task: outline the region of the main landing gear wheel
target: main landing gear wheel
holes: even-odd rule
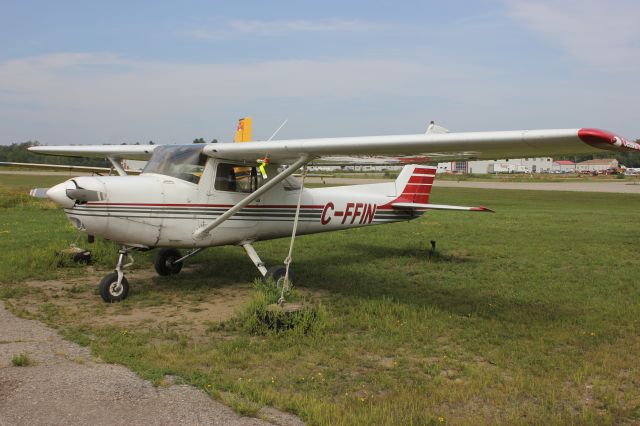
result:
[[[292,269],[289,269],[289,282],[285,282],[286,269],[286,265],[277,265],[268,269],[268,270],[264,278],[267,280],[270,278],[275,282],[278,289],[283,289],[283,285],[285,291],[289,290],[293,282],[295,282],[295,275]]]
[[[110,303],[118,302],[125,299],[128,296],[129,286],[128,282],[123,275],[120,285],[118,285],[118,273],[115,271],[103,277],[99,285],[99,291],[102,298],[105,302]]]
[[[162,276],[174,275],[179,273],[182,269],[183,263],[181,262],[174,262],[184,256],[176,249],[169,248],[165,248],[160,250],[156,256],[154,263],[154,266],[157,273]]]

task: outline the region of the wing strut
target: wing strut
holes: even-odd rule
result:
[[[212,230],[230,218],[236,213],[267,192],[280,182],[294,173],[301,167],[308,163],[311,159],[311,156],[305,154],[292,164],[285,170],[275,176],[264,185],[235,205],[208,225],[198,228],[193,235],[195,239],[205,239]]]
[[[122,165],[120,161],[116,158],[112,156],[108,156],[107,158],[112,164],[114,168],[120,176],[126,176],[127,174]]]

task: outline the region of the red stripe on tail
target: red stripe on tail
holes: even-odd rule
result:
[[[411,184],[432,184],[434,180],[434,178],[433,177],[421,176],[411,176],[409,179],[408,183]]]
[[[401,193],[396,202],[404,202],[426,204],[429,202],[429,197],[434,180],[434,176],[436,172],[436,168],[420,167],[415,167],[407,183]]]
[[[416,167],[413,172],[415,174],[429,174],[434,175],[436,171],[436,168]]]

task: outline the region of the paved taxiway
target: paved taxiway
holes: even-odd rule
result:
[[[189,424],[226,425],[268,425],[273,424],[255,418],[241,417],[226,406],[213,400],[202,391],[188,385],[178,384],[165,387],[155,387],[123,366],[96,362],[88,349],[62,339],[57,332],[37,321],[18,318],[7,311],[0,301],[0,425],[166,425]],[[274,420],[276,424],[293,425],[303,424],[296,417],[269,408],[264,411],[264,416]],[[11,357],[26,352],[35,365],[21,367],[12,366]]]

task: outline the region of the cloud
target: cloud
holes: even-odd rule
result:
[[[455,131],[567,127],[606,127],[632,137],[640,133],[635,116],[635,92],[625,80],[569,81],[565,79],[504,79],[504,70],[483,68],[458,62],[434,61],[427,63],[385,59],[311,60],[290,59],[238,64],[217,64],[135,60],[107,53],[61,53],[8,60],[0,64],[0,144],[34,139],[50,144],[143,142],[151,139],[160,143],[188,142],[196,137],[230,139],[235,121],[246,113],[255,116],[256,137],[267,137],[286,117],[291,120],[279,135],[284,138],[420,132],[431,118]]]
[[[389,28],[388,24],[356,19],[333,18],[322,20],[274,20],[270,21],[243,19],[233,19],[211,28],[200,27],[183,30],[178,33],[200,40],[220,40],[243,35],[251,35],[272,37],[289,35],[297,33],[330,33],[363,32],[379,30]]]
[[[640,27],[636,19],[640,14],[640,3],[635,0],[618,0],[614,1],[584,0],[578,2],[571,0],[503,0],[508,9],[508,15],[561,48],[584,63],[617,70],[629,67],[638,67],[640,63]]]
[[[132,60],[105,53],[60,53],[56,54],[10,60],[0,64],[0,126],[3,130],[3,137],[18,140],[36,137],[44,141],[62,143],[87,141],[88,134],[93,142],[144,140],[145,131],[154,133],[157,140],[167,142],[185,139],[185,134],[198,134],[206,128],[211,129],[213,120],[224,122],[224,129],[230,129],[239,115],[249,113],[274,114],[281,120],[301,110],[317,110],[318,105],[345,105],[387,97],[434,96],[418,84],[452,73],[434,66],[398,61],[372,60],[290,60],[268,61],[249,64],[206,64]],[[26,136],[31,131],[37,131],[36,136]],[[378,105],[387,109],[393,105]]]

